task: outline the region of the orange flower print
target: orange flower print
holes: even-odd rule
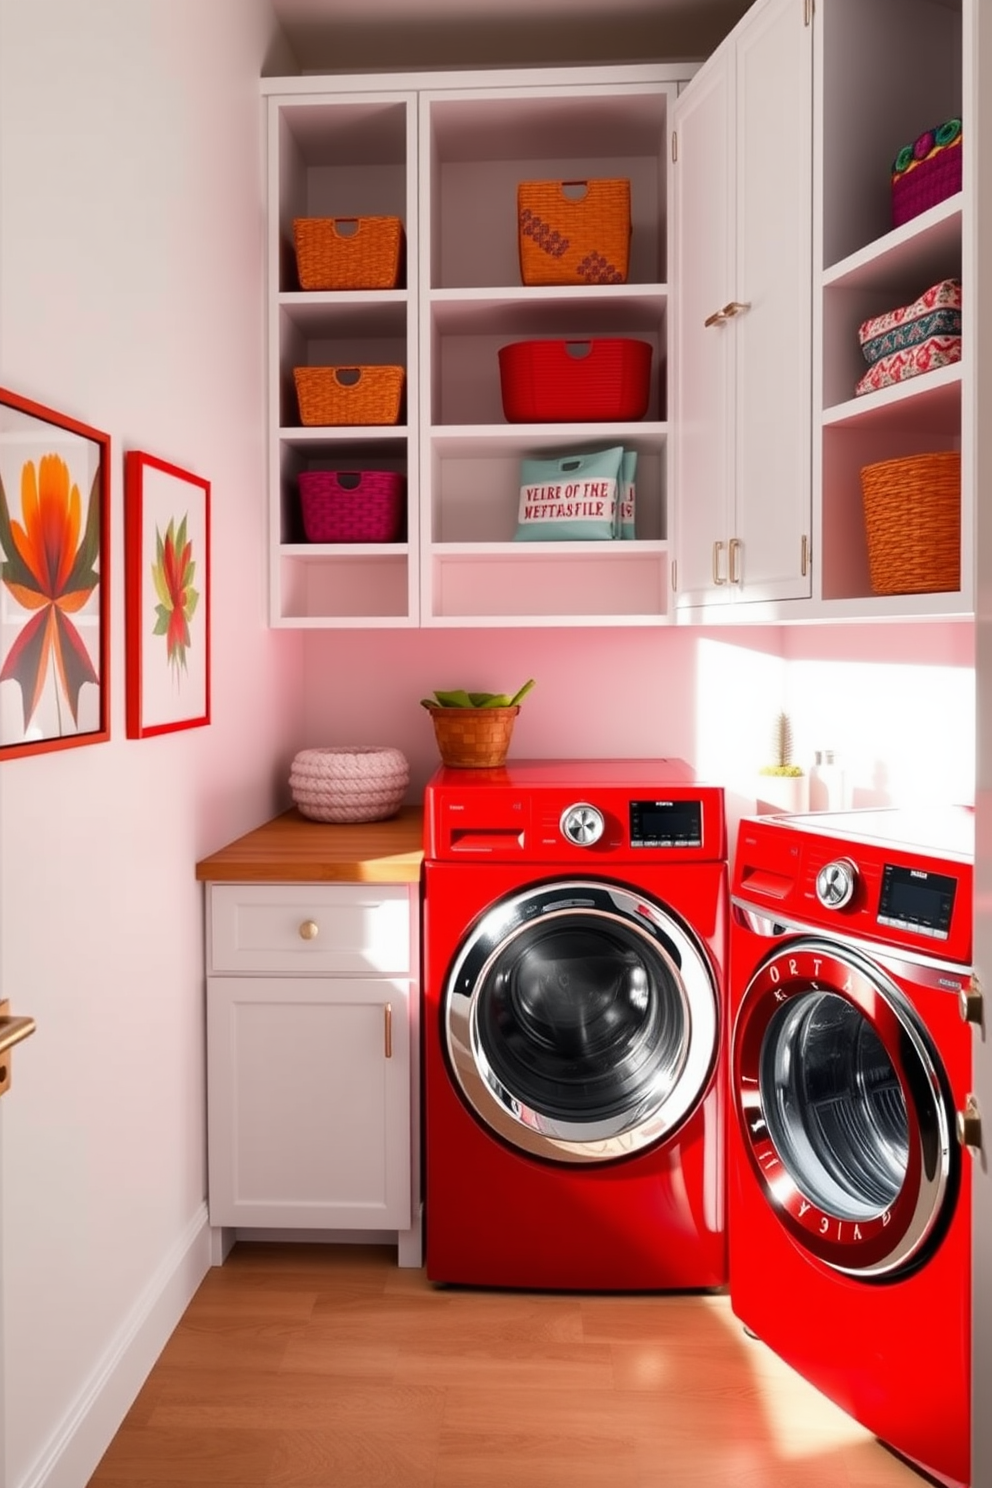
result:
[[[200,594],[192,587],[196,568],[192,555],[192,542],[187,537],[187,516],[183,515],[177,531],[174,519],[170,520],[164,539],[156,527],[156,562],[150,567],[159,603],[155,606],[156,621],[152,634],[165,636],[167,661],[178,682],[186,667],[186,653],[191,643],[189,624],[197,606]]]
[[[55,453],[24,462],[21,474],[21,521],[11,519],[5,492],[0,483],[0,545],[3,551],[0,578],[17,604],[34,615],[21,629],[0,670],[0,681],[16,679],[22,690],[25,730],[38,707],[51,663],[57,676],[56,697],[61,722],[60,691],[67,701],[74,725],[78,726],[78,696],[83,683],[100,681],[94,664],[70,615],[81,610],[100,582],[97,567],[100,532],[99,473],[93,480],[82,538],[82,505],[78,486],[72,481],[67,463]]]

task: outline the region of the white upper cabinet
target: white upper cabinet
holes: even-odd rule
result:
[[[818,150],[821,188],[816,199],[814,245],[816,271],[814,393],[818,421],[813,505],[820,534],[815,591],[823,618],[966,615],[973,611],[973,381],[969,346],[974,334],[973,288],[962,248],[964,226],[973,207],[964,192],[954,193],[893,228],[890,166],[902,148],[963,113],[962,9],[954,0],[820,0],[818,11],[820,61],[817,92],[822,97]],[[879,594],[872,588],[860,473],[866,465],[950,450],[962,452],[959,582],[938,584],[929,592]],[[854,392],[867,367],[857,334],[864,321],[912,303],[945,278],[961,280],[961,360],[864,394]],[[925,584],[930,533],[926,512],[916,542],[920,560],[917,582]],[[969,120],[963,117],[963,149],[968,150]],[[903,508],[903,526],[911,521],[909,504]]]
[[[812,27],[804,0],[765,0],[755,6],[699,73],[674,108],[675,152],[671,214],[673,251],[672,450],[677,562],[676,605],[688,615],[694,606],[769,602],[810,595],[811,477],[811,399]]]
[[[670,620],[667,465],[669,123],[672,104],[694,67],[652,65],[374,78],[268,79],[262,85],[269,98],[271,620],[275,625],[462,626],[665,624]],[[583,181],[629,179],[631,199],[630,264],[626,282],[539,287],[522,283],[517,236],[517,186],[522,181]],[[502,403],[499,350],[510,343],[549,340],[584,347],[598,338],[634,339],[651,345],[647,409],[635,419],[508,421]],[[591,453],[618,446],[637,454],[635,537],[521,542],[516,536],[522,461]],[[406,279],[396,290],[302,292],[295,277],[291,222],[295,215],[355,215],[402,214],[407,238]],[[404,540],[383,545],[304,542],[298,483],[302,471],[371,468],[403,472],[408,498]],[[401,362],[407,369],[406,418],[395,428],[301,427],[292,383],[294,366]]]

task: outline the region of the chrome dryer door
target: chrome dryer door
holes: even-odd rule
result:
[[[467,934],[448,975],[443,1002],[444,1033],[449,1065],[466,1102],[481,1120],[513,1146],[559,1163],[606,1162],[636,1153],[668,1136],[698,1104],[716,1061],[719,1015],[715,976],[705,952],[689,927],[666,906],[624,885],[596,880],[561,880],[521,890],[494,903]]]
[[[956,1191],[957,1169],[953,1111],[947,1078],[933,1043],[907,997],[877,964],[855,949],[801,936],[782,944],[759,965],[742,998],[732,1039],[733,1096],[739,1128],[759,1184],[783,1223],[801,1246],[836,1270],[861,1277],[892,1278],[917,1265],[938,1237]]]

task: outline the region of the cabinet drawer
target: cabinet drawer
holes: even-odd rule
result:
[[[412,963],[411,891],[405,885],[295,884],[291,885],[210,885],[208,904],[208,962],[212,972],[274,972],[305,975],[399,975],[410,972]]]

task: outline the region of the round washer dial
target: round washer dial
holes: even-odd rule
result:
[[[846,859],[838,859],[827,864],[818,872],[816,880],[816,892],[819,903],[826,908],[839,909],[847,905],[853,896],[857,880],[857,871],[854,864]]]
[[[560,819],[560,829],[564,837],[575,845],[585,847],[591,846],[600,840],[605,829],[604,815],[596,807],[581,801],[566,808]]]

